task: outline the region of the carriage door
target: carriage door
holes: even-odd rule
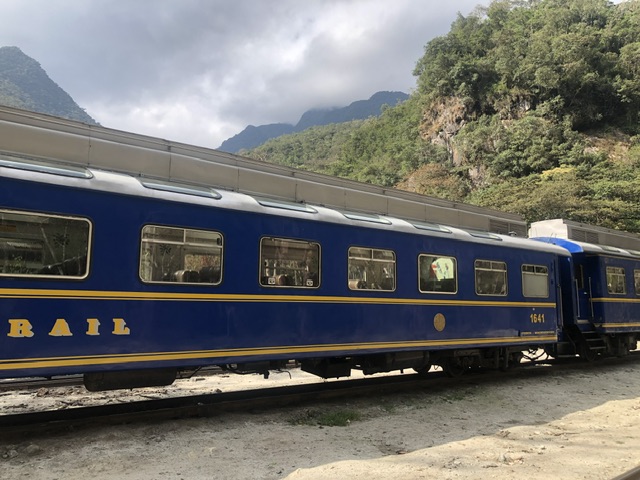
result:
[[[591,278],[585,275],[585,269],[584,260],[579,260],[575,262],[575,276],[578,311],[578,319],[584,319],[591,320],[593,317],[593,312],[591,298],[592,294],[591,287]]]

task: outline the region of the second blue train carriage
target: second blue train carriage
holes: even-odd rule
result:
[[[563,284],[563,333],[556,354],[578,352],[590,361],[603,354],[622,356],[636,349],[640,328],[640,251],[627,248],[599,245],[551,236],[553,237],[537,237],[536,240],[560,246],[568,251],[572,255],[570,261],[561,262],[560,272]]]

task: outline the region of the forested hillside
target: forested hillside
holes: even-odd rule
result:
[[[529,221],[558,217],[632,231],[640,232],[640,0],[611,4],[605,0],[501,0],[468,16],[458,16],[447,35],[431,40],[416,65],[417,89],[404,104],[386,109],[381,117],[347,124],[314,128],[302,133],[282,137],[249,152],[252,157],[369,182],[520,213]]]

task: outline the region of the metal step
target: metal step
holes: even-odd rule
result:
[[[566,332],[573,347],[574,352],[584,358],[590,361],[593,360],[600,355],[606,353],[607,347],[603,339],[595,330],[582,331],[575,325],[566,329]]]
[[[593,331],[586,332],[582,332],[583,337],[586,342],[589,349],[593,351],[599,352],[606,351],[607,347],[603,339],[597,332]]]

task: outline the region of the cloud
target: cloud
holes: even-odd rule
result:
[[[445,34],[458,11],[468,15],[478,1],[436,2],[413,0],[320,0],[238,0],[136,0],[117,2],[110,0],[4,0],[0,8],[4,24],[0,36],[0,46],[16,45],[41,64],[48,74],[103,126],[214,147],[249,124],[284,122],[293,123],[309,108],[342,106],[382,90],[410,91],[416,85],[411,70],[422,54],[424,45],[435,36]]]

